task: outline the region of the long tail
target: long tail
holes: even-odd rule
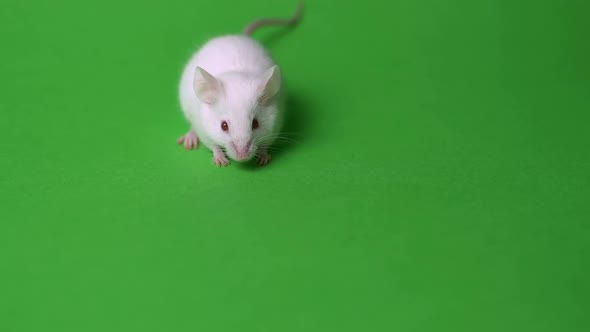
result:
[[[298,23],[301,19],[303,14],[303,1],[301,0],[298,4],[297,9],[295,13],[292,17],[288,18],[266,18],[257,20],[247,25],[243,31],[243,34],[251,35],[259,28],[265,26],[273,26],[271,25],[279,26],[283,25],[284,26],[294,25]]]

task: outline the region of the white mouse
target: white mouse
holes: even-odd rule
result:
[[[190,126],[189,131],[177,140],[177,144],[184,144],[185,149],[196,149],[200,142],[213,152],[213,162],[218,166],[226,166],[230,163],[227,157],[238,162],[245,162],[255,157],[258,165],[267,165],[271,159],[269,149],[281,132],[285,109],[285,93],[281,73],[277,64],[261,44],[250,36],[259,27],[270,25],[295,25],[302,16],[302,3],[299,3],[296,14],[288,19],[262,19],[249,24],[241,34],[219,36],[209,40],[193,54],[184,69],[180,83],[180,102],[183,113]]]

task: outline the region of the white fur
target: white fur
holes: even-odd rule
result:
[[[211,39],[195,52],[184,69],[180,83],[180,103],[185,117],[197,134],[199,141],[213,151],[222,149],[231,159],[242,161],[251,159],[258,151],[268,147],[275,140],[267,138],[276,136],[281,129],[284,109],[284,96],[280,72],[274,61],[260,43],[245,35],[229,35]],[[243,149],[250,140],[252,143],[249,149],[247,158],[238,158],[233,145]],[[259,123],[258,129],[252,131],[251,124],[255,117]],[[224,132],[221,128],[222,121],[227,121],[230,131]],[[265,146],[258,146],[259,141],[263,142]]]

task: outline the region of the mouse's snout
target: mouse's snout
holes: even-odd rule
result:
[[[231,142],[231,146],[235,155],[236,159],[240,161],[244,161],[250,159],[252,156],[252,140],[248,140],[247,142],[243,143],[239,143]]]

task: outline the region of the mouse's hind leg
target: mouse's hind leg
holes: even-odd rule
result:
[[[192,149],[197,149],[198,147],[198,143],[199,141],[197,136],[195,130],[191,128],[186,134],[177,139],[177,144],[184,144],[185,149],[191,150]]]

